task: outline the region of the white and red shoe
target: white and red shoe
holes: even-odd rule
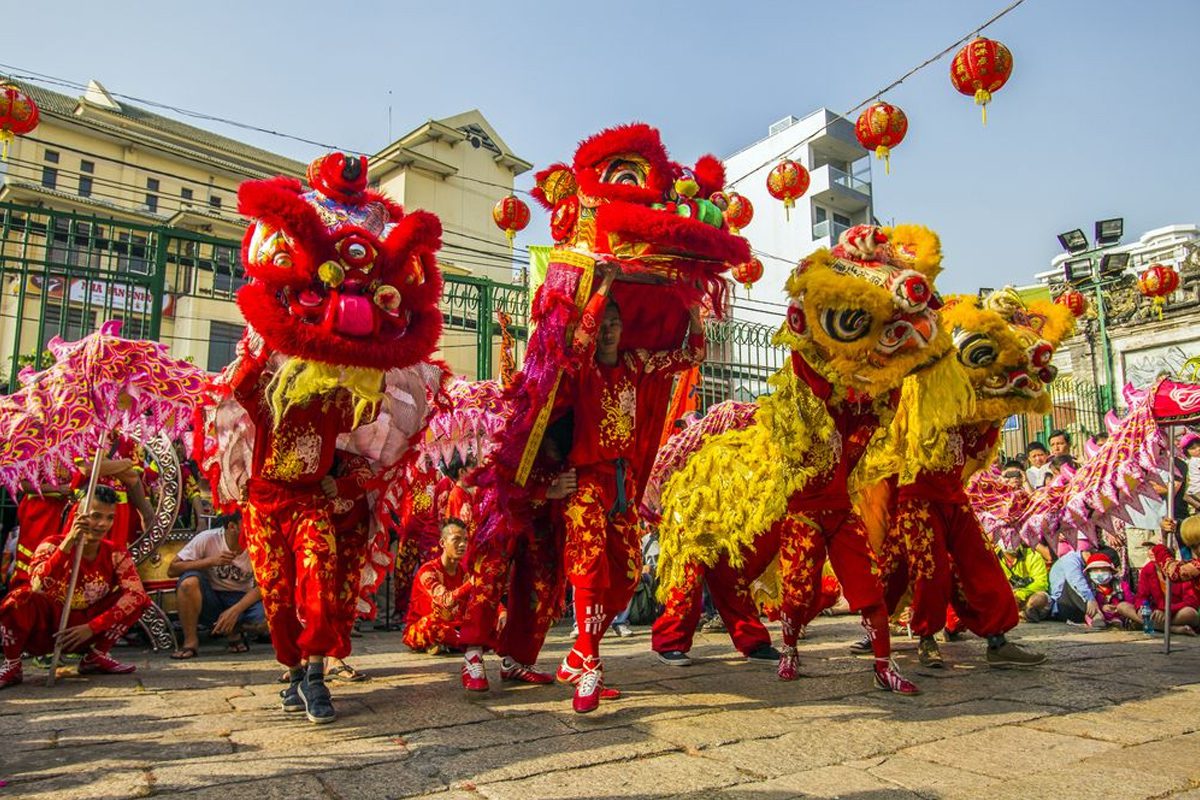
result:
[[[918,695],[922,692],[916,685],[901,675],[896,666],[894,659],[890,659],[886,662],[876,661],[874,669],[874,684],[876,688],[898,694],[908,696]]]
[[[92,650],[80,661],[78,669],[80,674],[129,674],[136,671],[136,665],[120,662],[107,653]]]
[[[784,681],[796,681],[799,677],[799,671],[800,663],[797,648],[785,645],[779,648],[780,655],[777,673],[779,680]]]
[[[483,661],[482,656],[476,653],[464,656],[464,662],[461,668],[461,677],[463,688],[468,691],[483,692],[490,689]]]
[[[21,659],[5,659],[0,667],[0,688],[16,685],[23,682],[23,665]]]
[[[603,694],[603,674],[602,667],[598,659],[588,658],[584,663],[578,680],[575,685],[575,691],[573,699],[573,710],[577,713],[588,713],[599,707]]]
[[[506,681],[539,685],[544,685],[553,683],[555,679],[554,675],[536,670],[533,666],[521,664],[504,656],[501,661],[501,680]]]
[[[573,667],[568,663],[568,659],[564,658],[557,670],[555,677],[559,682],[574,685],[578,683],[584,671],[583,667]],[[613,700],[621,697],[621,691],[615,687],[603,686],[600,697],[605,700]],[[597,662],[603,670],[602,662]],[[571,651],[578,655],[578,651]]]

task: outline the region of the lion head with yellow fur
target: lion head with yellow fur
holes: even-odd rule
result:
[[[1004,288],[981,298],[971,295],[950,297],[940,312],[941,323],[953,339],[958,363],[965,371],[976,394],[973,417],[962,422],[997,421],[1019,413],[1048,413],[1051,405],[1048,388],[1058,372],[1051,362],[1060,343],[1074,331],[1074,318],[1066,307],[1041,300],[1026,304],[1012,288]]]
[[[932,285],[941,268],[940,242],[934,233],[917,225],[901,225],[889,229],[859,224],[843,233],[834,249],[821,249],[804,259],[785,284],[789,299],[786,321],[775,338],[777,343],[793,349],[842,396],[878,396],[899,386],[907,375],[939,361],[953,347],[949,335],[942,329],[936,311],[942,305]]]

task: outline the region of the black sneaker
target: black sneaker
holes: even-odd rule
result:
[[[309,671],[298,687],[298,694],[303,703],[304,710],[309,721],[316,724],[324,724],[332,722],[336,719],[336,712],[333,707],[329,690],[325,683],[323,674],[319,671]]]
[[[682,651],[674,650],[657,654],[658,661],[666,665],[680,667],[688,666],[693,663],[688,654]]]
[[[301,712],[305,710],[304,702],[301,698],[299,692],[299,685],[303,682],[304,674],[302,670],[297,670],[292,676],[287,687],[279,692],[282,710],[288,713],[294,713]]]
[[[746,654],[746,658],[751,661],[759,661],[777,664],[781,655],[778,649],[769,644],[764,644]]]
[[[871,654],[873,651],[873,647],[872,642],[869,636],[865,636],[851,645],[850,645],[849,649],[852,654],[860,655]]]

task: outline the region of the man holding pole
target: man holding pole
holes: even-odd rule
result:
[[[128,551],[104,541],[115,521],[117,497],[110,487],[96,486],[86,515],[81,508],[66,535],[47,538],[35,551],[31,561],[30,583],[8,594],[0,605],[0,636],[5,658],[0,670],[0,689],[23,681],[22,654],[47,655],[59,644],[62,652],[84,653],[79,666],[80,673],[126,674],[135,671],[134,665],[120,663],[108,651],[139,618],[150,602]],[[71,583],[74,550],[82,542],[82,557],[64,626],[58,627]]]

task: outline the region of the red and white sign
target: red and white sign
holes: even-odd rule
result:
[[[68,281],[60,277],[52,277],[44,281],[40,276],[31,276],[31,282],[40,289],[45,282],[47,295],[51,297],[62,297],[64,283],[68,283],[67,298],[70,302],[95,308],[128,311],[138,314],[150,314],[153,309],[153,294],[148,288],[131,284],[85,279],[72,279]],[[170,318],[174,316],[175,295],[164,291],[161,316]]]

